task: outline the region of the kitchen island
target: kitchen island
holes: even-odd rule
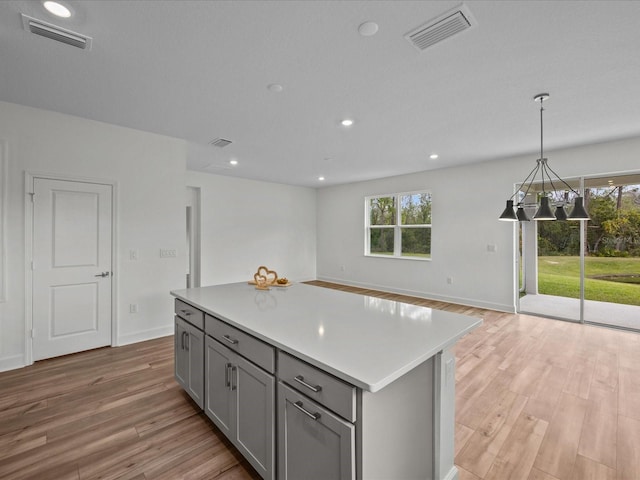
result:
[[[176,378],[265,479],[429,479],[448,480],[458,478],[453,462],[454,444],[455,361],[451,348],[458,339],[481,324],[480,319],[413,305],[302,284],[262,291],[244,283],[171,291],[176,298]]]

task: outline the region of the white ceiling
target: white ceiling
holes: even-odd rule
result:
[[[535,154],[539,146],[539,105],[531,99],[540,91],[552,94],[545,104],[545,149],[550,149],[640,135],[640,1],[465,1],[477,26],[420,53],[404,39],[404,34],[459,4],[452,1],[66,1],[76,13],[68,20],[52,17],[35,1],[0,1],[0,100],[36,107],[184,139],[189,142],[188,169],[310,187],[357,181],[525,154]],[[20,12],[92,37],[93,48],[85,51],[30,34],[22,28]],[[366,21],[379,23],[376,36],[360,37],[357,26]],[[207,143],[220,136],[234,142],[222,150]],[[351,128],[340,127],[339,121],[346,116],[356,120]],[[285,86],[279,94],[266,89],[272,82]],[[433,151],[441,156],[436,161],[428,158]],[[228,164],[232,157],[240,163],[233,168]]]

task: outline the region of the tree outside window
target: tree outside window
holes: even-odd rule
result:
[[[365,255],[380,256],[427,259],[431,257],[431,209],[432,201],[430,192],[423,192],[400,193],[366,198],[366,243]]]

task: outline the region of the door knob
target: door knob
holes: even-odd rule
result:
[[[93,276],[98,277],[107,277],[111,274],[109,273],[111,272],[107,271]]]

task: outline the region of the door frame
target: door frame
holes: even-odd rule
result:
[[[111,296],[111,346],[117,346],[118,328],[117,298],[118,286],[118,257],[117,230],[118,226],[117,217],[117,209],[118,185],[116,181],[106,179],[76,176],[25,171],[24,196],[24,237],[25,241],[24,256],[25,300],[24,308],[25,314],[25,355],[24,362],[26,366],[34,364],[33,355],[33,339],[31,333],[33,329],[33,273],[32,269],[33,245],[33,206],[32,199],[35,179],[56,180],[98,184],[110,186],[112,190],[111,208],[112,207],[111,223],[112,239],[111,258],[112,264],[111,269],[112,273],[111,278],[112,283]]]
[[[191,279],[191,287],[201,287],[201,194],[201,188],[187,185],[187,208],[190,208],[190,219],[191,234],[189,240],[189,260]]]

